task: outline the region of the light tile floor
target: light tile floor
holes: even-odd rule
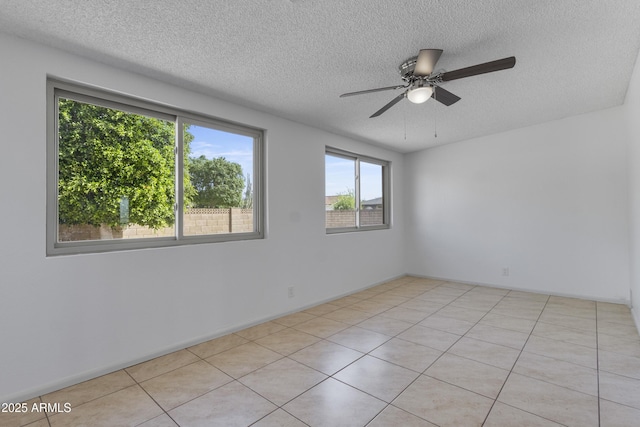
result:
[[[37,398],[26,403],[71,403],[71,413],[28,413],[23,416],[0,414],[0,426],[142,426],[146,427],[239,426],[392,426],[396,427],[413,426],[640,426],[640,339],[627,306],[411,277],[405,277],[216,339]]]

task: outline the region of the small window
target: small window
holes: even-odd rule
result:
[[[327,147],[325,155],[325,204],[326,228],[328,233],[389,228],[389,193],[388,176],[389,162],[358,155],[340,150]]]
[[[262,198],[261,185],[262,131],[255,129],[112,94],[51,80],[48,89],[49,109],[47,250],[49,255],[117,250],[258,238],[262,237]]]

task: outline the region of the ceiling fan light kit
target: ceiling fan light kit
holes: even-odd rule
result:
[[[433,92],[433,88],[427,83],[423,80],[417,80],[411,87],[407,92],[407,97],[409,101],[416,104],[420,104],[425,102],[432,96]]]
[[[406,84],[346,93],[339,96],[345,97],[388,90],[407,89],[402,93],[369,117],[378,117],[405,97],[411,102],[418,104],[423,103],[432,98],[446,106],[450,106],[462,98],[440,87],[443,83],[454,80],[507,69],[514,67],[516,60],[514,56],[501,59],[447,72],[434,72],[435,66],[443,51],[439,49],[422,49],[416,57],[409,58],[400,65],[399,70],[402,79]]]

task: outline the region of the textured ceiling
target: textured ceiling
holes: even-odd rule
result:
[[[77,54],[316,127],[406,152],[525,126],[622,104],[640,44],[640,1],[636,0],[304,0],[110,0],[0,0],[0,31],[66,50]],[[436,70],[451,70],[514,55],[518,61],[513,69],[449,82],[442,86],[463,99],[449,108],[432,101],[417,106],[404,100],[378,118],[367,118],[401,92],[388,91],[340,99],[340,93],[401,84],[397,66],[423,48],[444,49]]]

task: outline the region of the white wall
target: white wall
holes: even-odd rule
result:
[[[394,218],[403,218],[402,155],[211,98],[15,38],[0,35],[2,62],[0,69],[0,115],[2,155],[0,159],[0,222],[3,226],[0,247],[0,402],[34,396],[237,328],[377,283],[404,273],[404,234],[401,220],[390,230],[326,236],[324,226],[324,150],[327,145],[393,161]],[[260,240],[75,256],[45,257],[45,119],[45,86],[47,74],[87,83],[267,129],[267,239]],[[288,300],[286,289],[293,285],[297,296]]]
[[[408,273],[556,294],[625,302],[629,300],[628,216],[627,205],[627,138],[623,108],[620,107],[426,150],[406,157],[406,215]],[[509,268],[509,276],[503,276],[503,268]]]
[[[625,101],[625,105],[629,134],[629,198],[630,234],[631,272],[632,310],[637,326],[640,330],[640,60],[637,60]]]

